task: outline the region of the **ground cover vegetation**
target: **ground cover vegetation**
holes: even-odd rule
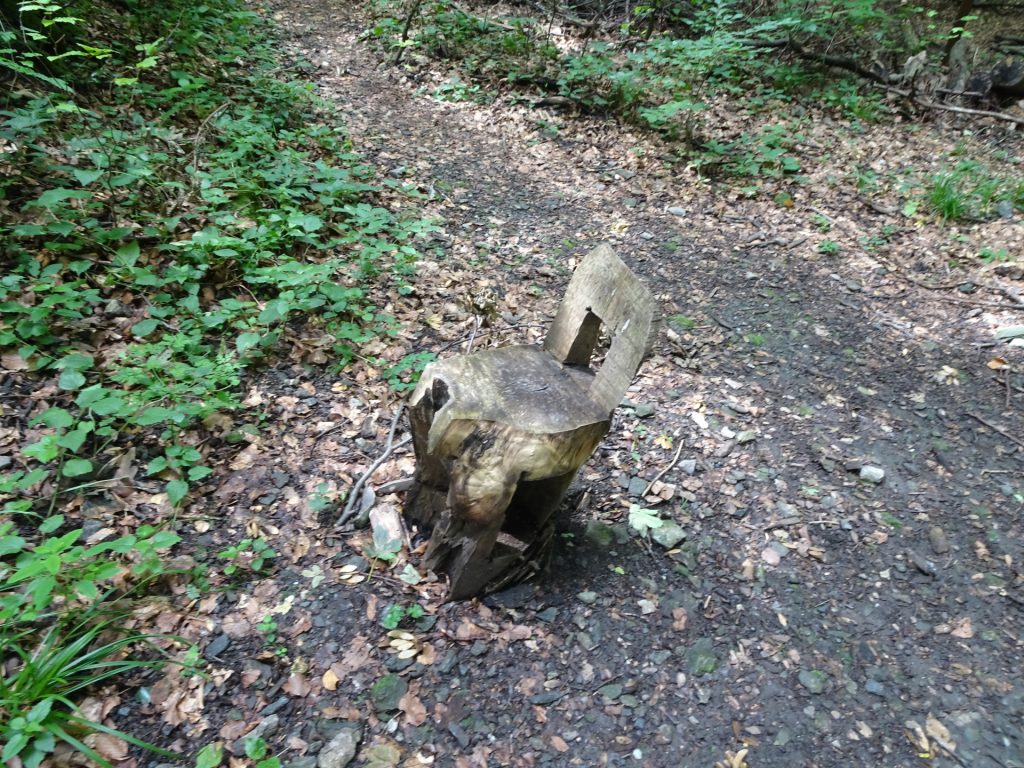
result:
[[[503,96],[538,105],[612,116],[661,135],[682,159],[710,178],[748,179],[748,192],[764,187],[760,180],[799,180],[807,165],[799,150],[807,108],[831,110],[842,119],[857,122],[923,117],[945,94],[961,107],[963,92],[945,87],[954,75],[950,48],[969,45],[978,19],[969,3],[957,9],[859,0],[855,2],[755,4],[724,0],[695,3],[661,2],[633,5],[610,3],[484,6],[473,9],[452,1],[374,0],[376,20],[366,35],[389,51],[391,62],[415,68],[431,61],[447,62],[452,74],[431,92],[443,100],[486,100]],[[957,157],[953,148],[941,167],[915,169],[912,180],[902,179],[901,192],[908,211],[934,213],[944,220],[976,221],[1024,206],[1024,175],[1003,156],[974,149],[971,157]],[[975,77],[974,106],[991,110],[1016,102],[1016,90],[999,91],[988,74]],[[749,112],[762,127],[743,130],[719,118],[722,103],[731,111]],[[977,50],[978,71],[992,67],[1005,52],[998,42]]]
[[[186,677],[204,675],[195,647],[168,632],[153,630],[145,596],[173,594],[195,602],[212,587],[238,588],[277,569],[280,548],[255,526],[227,546],[176,558],[184,505],[211,489],[217,463],[261,429],[259,403],[241,413],[245,376],[286,359],[333,371],[363,359],[396,391],[406,391],[431,353],[421,352],[385,363],[365,351],[394,328],[386,297],[407,291],[420,237],[432,228],[418,215],[416,193],[393,178],[383,182],[345,137],[336,109],[316,99],[304,67],[282,58],[263,11],[232,0],[58,4],[0,0],[0,212],[0,341],[4,400],[0,466],[0,731],[3,762],[35,768],[56,751],[79,750],[98,763],[116,762],[138,738],[118,731],[91,694],[115,676],[135,686],[171,663]],[[375,0],[368,37],[394,64],[416,73],[443,62],[448,72],[427,90],[446,101],[507,99],[557,110],[608,115],[663,141],[665,163],[690,165],[702,178],[787,207],[815,161],[804,145],[809,105],[830,110],[855,134],[862,122],[920,117],[937,96],[907,60],[945,65],[948,49],[970,33],[972,14],[866,2],[745,4],[735,2],[619,4],[465,7],[447,0]],[[887,189],[909,222],[968,223],[1024,212],[1024,182],[1018,158],[973,144],[953,147],[932,166],[882,174],[866,166],[850,169],[849,182],[868,199]],[[380,615],[379,626],[395,634],[433,619],[419,603],[392,602]],[[422,575],[396,556],[401,540],[363,552],[375,565],[405,565],[398,581],[414,586]],[[269,614],[253,624],[270,654],[288,654],[279,621]],[[834,258],[843,248],[828,216],[817,214],[820,255]],[[243,750],[257,766],[277,768],[261,738]],[[981,263],[1003,262],[1008,251],[995,242],[976,253]],[[198,766],[213,768],[224,758],[220,743],[199,752]],[[641,534],[662,524],[639,506],[631,527]],[[716,119],[726,108],[752,116],[744,128]],[[338,500],[325,494],[309,500],[310,509],[329,513]],[[968,108],[993,111],[1005,105],[988,95]],[[365,578],[348,564],[341,583],[357,584]],[[877,248],[895,233],[884,228],[864,249]],[[764,335],[745,335],[753,348],[765,347]],[[678,314],[681,331],[696,322]]]
[[[209,459],[259,428],[255,417],[229,430],[224,416],[239,407],[244,373],[277,354],[311,357],[340,369],[364,342],[389,332],[393,322],[367,288],[389,284],[399,291],[416,255],[412,239],[428,225],[384,202],[385,190],[347,141],[337,114],[317,99],[276,48],[269,25],[242,2],[37,3],[21,0],[0,5],[0,244],[0,347],[3,353],[3,458],[0,492],[0,763],[36,768],[54,750],[74,748],[102,764],[117,757],[123,741],[142,742],[112,729],[82,705],[83,696],[113,675],[140,674],[171,661],[196,674],[194,649],[174,637],[141,629],[135,599],[166,590],[170,574],[188,570],[189,592],[198,596],[206,580],[201,564],[176,565],[167,554],[177,542],[175,512],[212,472]],[[219,555],[225,577],[243,566],[255,572],[274,554],[262,539],[246,539]],[[93,493],[122,494],[124,514],[95,525]],[[396,200],[407,195],[394,183],[386,192]]]

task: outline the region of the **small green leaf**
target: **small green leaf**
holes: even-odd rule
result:
[[[58,188],[46,191],[30,204],[34,206],[51,208],[68,199],[86,199],[92,196],[89,192],[82,190],[73,190],[65,188]]]
[[[94,363],[94,356],[75,352],[64,356],[53,365],[59,370],[82,371],[90,369]]]
[[[418,584],[422,579],[415,567],[408,563],[405,566],[405,567],[398,577],[403,582],[414,586]]]
[[[188,483],[183,480],[178,479],[167,482],[166,489],[168,498],[172,505],[176,506],[184,499],[188,492]]]
[[[239,336],[236,340],[236,347],[239,353],[243,354],[249,349],[255,346],[259,343],[261,337],[260,334],[250,332],[246,332],[239,335]]]
[[[188,469],[187,475],[189,482],[196,482],[201,480],[209,475],[213,472],[212,468],[204,466],[194,466]]]
[[[907,217],[911,217],[915,214],[918,209],[919,205],[919,200],[908,200],[904,205],[901,211],[903,215]]]
[[[269,324],[286,316],[290,308],[288,303],[281,299],[275,299],[266,303],[258,318],[259,322]]]
[[[60,527],[63,523],[65,519],[64,515],[59,514],[48,517],[40,524],[38,529],[40,533],[47,534],[51,533]]]
[[[96,599],[99,594],[98,590],[94,582],[89,579],[83,579],[75,582],[75,590],[78,594],[87,599],[92,600]]]
[[[651,509],[643,508],[636,504],[630,505],[629,516],[629,525],[641,535],[647,534],[648,530],[660,527],[663,523],[657,512]]]
[[[156,533],[148,539],[148,543],[155,549],[162,549],[171,547],[181,541],[181,537],[172,531],[161,531]]]
[[[151,426],[168,420],[173,416],[173,412],[169,409],[157,406],[147,408],[135,417],[134,422],[139,425],[144,426]]]
[[[79,422],[76,426],[75,430],[65,433],[57,438],[57,444],[61,447],[73,452],[77,452],[84,443],[88,435],[92,432],[93,426],[93,422]]]
[[[102,169],[74,169],[73,174],[77,181],[83,186],[88,186],[100,178],[104,172]]]
[[[197,754],[196,759],[195,768],[218,768],[223,758],[223,744],[220,742],[214,742],[203,747]]]
[[[74,423],[74,419],[68,411],[62,408],[52,407],[39,416],[39,421],[49,427],[57,429],[65,429],[69,427]]]
[[[266,756],[267,750],[266,742],[261,738],[256,737],[247,739],[244,744],[245,755],[254,760],[260,760]]]
[[[80,389],[86,382],[85,376],[76,370],[65,370],[60,375],[58,381],[59,388],[69,391]]]
[[[160,322],[158,319],[148,318],[132,325],[131,330],[133,335],[137,337],[142,338],[150,334],[158,327]]]
[[[137,241],[132,241],[123,245],[117,249],[115,263],[120,266],[124,266],[129,267],[134,266],[140,255],[140,247]]]
[[[70,459],[63,465],[62,474],[66,477],[80,477],[93,471],[92,463],[88,460],[74,458],[76,459]]]

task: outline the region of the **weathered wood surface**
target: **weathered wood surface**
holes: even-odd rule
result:
[[[520,346],[488,350],[429,364],[410,400],[410,419],[417,462],[416,482],[406,508],[418,520],[435,526],[423,561],[426,567],[449,574],[451,600],[493,591],[542,567],[554,533],[554,516],[570,483],[610,427],[611,414],[635,375],[649,342],[655,308],[650,293],[606,245],[590,253],[577,269],[543,348]],[[588,368],[603,323],[613,341],[597,375]]]

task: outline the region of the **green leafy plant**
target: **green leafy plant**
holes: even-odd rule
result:
[[[268,755],[268,747],[265,741],[259,737],[245,739],[244,748],[246,756],[254,761],[254,768],[280,768],[281,762],[277,756],[273,755]]]
[[[0,757],[6,764],[18,757],[24,768],[37,768],[54,750],[58,742],[64,742],[100,765],[109,768],[111,764],[82,740],[89,731],[109,733],[164,757],[176,757],[175,754],[100,723],[88,720],[80,714],[73,700],[78,693],[122,673],[157,669],[168,661],[162,656],[147,660],[130,656],[138,645],[153,648],[153,636],[125,632],[118,629],[119,620],[89,613],[83,620],[60,620],[39,635],[24,623],[3,623],[0,627],[0,647],[4,648],[8,666],[0,680],[0,740],[4,745]]]
[[[229,562],[223,567],[224,575],[233,576],[243,569],[257,573],[261,572],[268,564],[270,560],[276,558],[278,553],[263,538],[245,538],[237,544],[230,546],[218,553],[218,557]]]
[[[818,252],[827,255],[835,255],[839,253],[840,249],[838,242],[829,239],[825,239],[820,242],[817,247]]]
[[[663,521],[656,510],[641,507],[636,504],[632,504],[629,509],[628,518],[629,526],[641,536],[645,536],[650,530],[661,527]]]
[[[387,606],[381,616],[380,623],[385,629],[392,630],[397,628],[406,620],[418,621],[426,616],[424,609],[417,602],[409,606],[394,604]]]

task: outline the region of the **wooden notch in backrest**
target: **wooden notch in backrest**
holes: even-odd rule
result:
[[[603,324],[612,339],[610,349],[590,388],[590,397],[610,413],[618,405],[636,374],[646,352],[652,330],[655,307],[650,292],[633,272],[622,262],[609,245],[603,243],[585,256],[571,279],[568,289],[544,343],[544,349],[563,364],[588,366]]]

